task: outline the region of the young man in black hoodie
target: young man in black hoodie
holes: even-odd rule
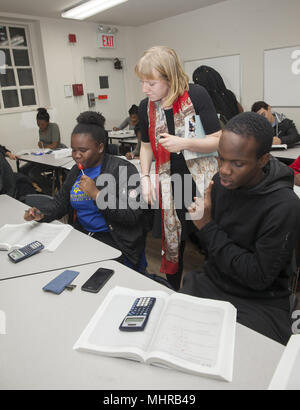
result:
[[[300,141],[300,136],[295,125],[293,121],[287,118],[281,113],[275,112],[268,104],[263,101],[258,101],[253,104],[251,111],[263,116],[269,121],[273,128],[273,145],[286,144],[289,146],[292,146]]]
[[[197,198],[189,209],[190,214],[198,230],[197,234],[201,247],[207,252],[203,272],[191,272],[185,276],[181,292],[200,297],[230,301],[238,310],[238,322],[281,343],[286,344],[291,334],[291,320],[289,300],[290,292],[290,276],[288,271],[299,227],[300,201],[293,191],[293,171],[269,154],[272,145],[273,133],[272,127],[265,118],[254,113],[243,113],[235,117],[227,123],[219,144],[219,172],[214,177],[207,191],[204,203],[204,211],[201,212],[201,201]]]

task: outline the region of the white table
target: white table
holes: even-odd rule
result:
[[[7,251],[0,251],[0,280],[15,278],[21,276],[36,274],[53,270],[69,268],[73,266],[80,265],[118,258],[121,254],[120,251],[73,229],[65,239],[54,252],[43,251],[31,257],[16,264],[9,260],[7,255]],[[0,228],[5,224],[17,224],[24,223],[24,212],[28,206],[6,195],[0,195],[0,206],[1,210],[0,217]]]
[[[113,139],[118,140],[124,140],[132,138],[136,137],[135,136],[134,130],[129,130],[127,131],[112,131],[108,133],[108,137],[110,141],[111,144],[112,142]]]
[[[291,159],[294,160],[298,158],[299,155],[300,157],[300,145],[295,145],[294,147],[286,149],[276,149],[271,151],[271,153],[274,157]]]
[[[0,389],[104,389],[110,392],[117,389],[124,390],[166,390],[237,389],[267,389],[284,349],[281,345],[241,325],[237,324],[233,379],[232,383],[187,374],[177,371],[143,364],[129,360],[101,356],[72,350],[72,347],[110,289],[115,286],[121,286],[144,290],[171,290],[149,279],[114,261],[105,262],[72,268],[81,272],[73,282],[77,287],[72,291],[65,290],[60,296],[43,292],[41,288],[63,271],[49,273],[0,282],[0,308],[6,315],[6,335],[0,335]],[[115,273],[98,294],[94,294],[81,291],[80,287],[99,266],[115,269]]]

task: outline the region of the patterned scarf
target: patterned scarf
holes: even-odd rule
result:
[[[171,178],[171,157],[170,152],[165,149],[158,142],[162,133],[169,133],[164,109],[161,102],[156,102],[148,101],[149,135],[150,141],[155,159],[156,170],[159,180],[158,188],[159,196],[159,200],[162,216],[162,255],[161,272],[167,274],[175,274],[178,270],[179,252],[182,228],[175,209],[172,191]],[[217,162],[215,157],[210,157],[210,154],[201,154],[195,153],[195,155],[189,151],[184,151],[187,166],[200,193],[202,196],[210,180],[217,171]],[[173,112],[175,128],[175,135],[181,137],[185,137],[186,133],[186,118],[195,118],[196,114],[192,103],[187,91],[173,103]],[[194,133],[190,133],[189,138],[196,137]]]

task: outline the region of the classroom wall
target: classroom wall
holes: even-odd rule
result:
[[[110,50],[99,49],[97,42],[98,24],[65,20],[47,19],[42,18],[37,20],[31,17],[18,15],[10,17],[14,22],[17,18],[28,23],[30,27],[30,36],[32,44],[34,61],[37,79],[40,85],[39,90],[39,101],[38,105],[47,107],[50,115],[50,121],[57,122],[60,128],[62,141],[69,146],[70,142],[70,134],[76,123],[76,118],[80,112],[88,110],[88,106],[86,94],[81,97],[75,97],[65,98],[64,93],[64,85],[82,82],[85,90],[85,77],[83,56],[125,59],[124,69],[126,99],[129,106],[135,102],[132,90],[133,75],[128,76],[128,71],[132,69],[131,63],[137,58],[132,56],[133,48],[131,43],[134,36],[131,33],[133,29],[128,27],[118,27],[119,31],[116,39],[118,48]],[[25,112],[5,114],[0,115],[1,130],[0,143],[15,152],[25,148],[37,147],[38,129],[36,123],[36,111],[29,110]],[[76,34],[77,40],[76,45],[69,45],[68,38],[69,33]],[[0,14],[0,21],[7,20],[7,16],[1,18]]]
[[[228,0],[218,4],[140,27],[135,42],[138,56],[142,54],[144,50],[154,45],[166,45],[175,49],[179,54],[182,60],[191,60],[237,54],[241,54],[242,87],[241,101],[246,111],[251,109],[252,103],[263,98],[263,55],[264,49],[276,48],[300,45],[300,26],[299,22],[300,10],[300,0]],[[300,132],[300,108],[275,107],[277,111],[282,112],[295,121]],[[136,98],[141,98],[143,94],[139,93]]]

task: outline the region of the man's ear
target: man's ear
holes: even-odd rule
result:
[[[267,153],[265,154],[259,158],[259,165],[261,169],[265,167],[269,161],[270,159],[270,153]]]

